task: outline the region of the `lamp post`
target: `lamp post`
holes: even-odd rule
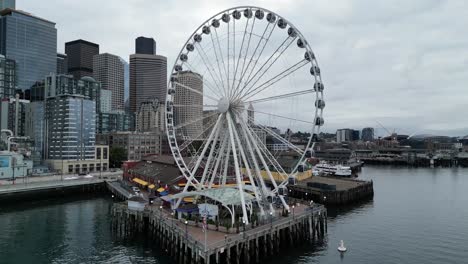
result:
[[[242,220],[243,224],[243,236],[244,240],[246,236],[245,233],[246,229],[245,224],[246,224],[245,219]]]
[[[171,228],[173,231],[174,227],[173,229],[174,217],[174,212],[171,212]]]
[[[271,229],[273,227],[272,222],[273,217],[273,213],[274,212],[270,211],[270,219]]]
[[[305,196],[306,194],[306,199],[307,201],[307,197],[308,193],[306,191]]]
[[[293,221],[294,219],[294,213],[295,205],[292,205]]]
[[[188,239],[188,229],[187,224],[188,226],[188,222],[189,221],[185,220],[185,224],[186,238],[186,243]]]

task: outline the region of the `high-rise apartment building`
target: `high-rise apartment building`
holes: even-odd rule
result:
[[[102,90],[109,90],[112,92],[111,105],[111,110],[124,110],[124,91],[125,87],[124,80],[124,65],[121,58],[115,55],[107,53],[99,54],[93,57],[93,75],[96,80],[101,83]]]
[[[189,71],[183,71],[173,75],[173,77],[177,78],[177,82],[201,93],[197,93],[189,90],[179,85],[175,85],[176,94],[174,102],[175,105],[189,105],[195,107],[179,107],[176,112],[175,110],[174,117],[175,124],[179,125],[187,123],[191,123],[184,126],[176,133],[183,133],[184,136],[195,138],[201,134],[203,130],[203,95],[203,78],[200,74]],[[195,122],[190,122],[198,119],[201,121]]]
[[[5,57],[16,61],[17,77],[17,88],[23,90],[29,89],[35,82],[40,81],[47,75],[56,72],[57,56],[57,31],[55,27],[55,23],[38,17],[24,11],[9,9],[0,10],[0,54],[4,55]]]
[[[26,114],[30,105],[30,100],[18,99],[11,97],[9,98],[5,98],[0,101],[0,129],[6,129],[11,130],[15,136],[25,136],[26,130],[25,125],[26,127]]]
[[[362,141],[373,141],[374,139],[374,128],[368,127],[362,129],[361,137]]]
[[[16,1],[14,0],[0,0],[0,10],[2,10],[8,8],[12,9],[16,9]]]
[[[135,53],[138,54],[146,54],[155,55],[156,53],[156,43],[154,39],[152,38],[148,38],[140,36],[141,37],[136,38],[135,41]]]
[[[56,73],[59,74],[67,74],[68,72],[68,58],[66,54],[57,53],[57,68]]]
[[[100,112],[105,113],[111,112],[112,110],[112,92],[111,90],[107,90],[101,89],[100,100]]]
[[[3,98],[7,98],[14,97],[17,84],[16,66],[16,62],[15,61],[10,59],[6,59],[4,56],[0,55],[0,99]]]
[[[77,40],[65,43],[65,52],[68,57],[68,72],[73,75],[77,80],[85,76],[93,76],[93,56],[99,54],[99,45],[82,39]]]

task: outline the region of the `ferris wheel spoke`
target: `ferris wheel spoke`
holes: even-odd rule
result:
[[[251,78],[249,77],[246,82],[241,92],[242,94],[243,89],[247,88],[245,94],[247,94],[256,84],[269,70],[282,55],[291,45],[294,42],[295,38],[287,37],[283,42],[267,60],[262,65]],[[265,70],[256,78],[255,77],[260,73],[265,66],[266,66]],[[248,89],[249,84],[256,79],[256,80]],[[289,43],[287,40],[290,39]],[[279,52],[278,56],[276,54]]]
[[[287,175],[283,168],[282,167],[275,158],[273,154],[270,152],[266,146],[261,140],[255,132],[252,127],[250,127],[247,123],[246,125],[249,130],[250,130],[260,149],[264,155],[268,160],[273,167],[274,167],[277,172],[284,176],[285,175]]]
[[[247,30],[249,23],[250,19],[248,18],[245,24],[245,26],[243,35],[241,45],[238,56],[237,62],[235,68],[234,76],[232,86],[233,88],[235,85],[235,83],[239,66],[241,57],[242,57],[242,53],[244,46],[245,38],[247,34]]]
[[[272,174],[261,150],[259,149],[258,144],[252,144],[267,174],[275,190],[277,190],[278,186]],[[246,133],[249,138],[252,142],[256,141],[253,136],[252,131],[248,127],[243,120],[240,120],[242,125],[247,133]],[[289,206],[282,199],[283,205],[286,209],[289,209]]]
[[[198,43],[198,49],[196,49],[200,55],[201,58],[209,74],[215,83],[215,84],[217,87],[221,87],[223,85],[222,78],[223,77],[218,76],[212,64],[202,46]],[[216,74],[216,79],[215,77]]]
[[[222,64],[223,64],[223,68],[225,76],[227,76],[227,69],[226,64],[224,60],[224,55],[222,51],[221,45],[219,40],[219,36],[216,28],[214,28],[215,35],[218,48],[218,49]],[[226,87],[226,95],[225,93],[226,97],[228,93],[228,85],[224,85],[224,83],[223,82],[223,87]],[[226,84],[228,84],[228,80],[226,80]]]
[[[212,96],[206,94],[201,91],[199,91],[188,86],[178,82],[172,82],[176,85],[186,89],[190,91],[198,94],[210,99],[215,100],[213,101],[218,102],[218,99]]]
[[[256,87],[251,89],[244,94],[241,98],[242,99],[246,100],[265,90],[286,77],[292,74],[303,67],[308,64],[307,60],[303,59],[297,63],[266,81]]]
[[[195,176],[195,174],[197,171],[204,157],[208,147],[213,138],[218,132],[220,128],[220,124],[223,114],[219,115],[219,116],[213,129],[209,136],[209,137],[200,148],[203,147],[199,157],[198,158],[192,171],[192,176]]]
[[[254,58],[261,43],[265,40],[265,44],[263,47],[265,46],[269,39],[269,38],[275,27],[274,25],[269,34],[269,36],[266,40],[264,37],[267,31],[271,24],[269,23],[268,23],[263,32],[257,43],[257,44],[246,66],[244,71],[242,72],[241,70],[241,76],[239,80],[238,84],[235,90],[236,90],[236,94],[238,94],[238,90],[244,78],[246,73],[247,73],[252,62]],[[263,50],[265,48],[262,48],[262,52]],[[250,40],[249,38],[249,42],[250,44]],[[252,34],[253,33],[249,34],[252,35]],[[245,66],[241,67],[244,68],[244,67]],[[244,62],[245,64],[245,59]]]
[[[267,45],[273,32],[276,27],[275,28],[274,24],[266,40],[265,41],[263,46],[260,52],[255,60],[255,62],[249,73],[249,74],[246,79],[245,77],[244,85],[241,90],[241,91],[247,86],[250,81],[253,72],[254,72],[257,65],[263,53],[263,52]],[[264,64],[263,64],[260,69],[264,68]],[[253,78],[254,78],[256,74],[252,77]],[[268,63],[268,60],[267,61]]]
[[[243,74],[245,66],[245,62],[247,61],[247,56],[249,52],[250,45],[253,33],[253,29],[255,24],[256,18],[254,15],[253,21],[251,26],[247,43],[247,48],[246,48],[242,62],[242,67],[240,71],[240,77],[236,86],[236,91],[239,87],[241,82],[242,82]],[[241,55],[241,51],[240,54],[238,55]]]
[[[256,125],[256,126],[281,142],[286,145],[291,149],[301,155],[305,152],[298,147],[288,141],[273,131],[267,127],[259,124]]]
[[[288,93],[279,95],[268,97],[246,101],[246,104],[253,103],[257,103],[268,102],[270,101],[284,99],[298,96],[311,93],[313,93],[316,91],[313,89],[307,89],[299,91],[290,93]]]
[[[212,143],[211,144],[210,152],[209,152],[207,160],[205,164],[205,165],[200,183],[203,187],[205,180],[205,179],[210,167],[211,161],[213,159],[215,148],[216,150],[216,146],[218,143],[218,139],[221,128],[218,128],[215,134],[215,136]],[[206,144],[209,145],[209,143]]]
[[[223,139],[219,150],[218,151],[216,155],[216,160],[215,165],[212,171],[209,183],[208,188],[211,188],[214,181],[217,175],[221,175],[219,174],[217,174],[219,166],[220,163],[224,154],[224,149],[225,149],[227,145],[228,133],[224,133]]]
[[[199,134],[196,137],[188,139],[182,143],[183,144],[179,146],[180,151],[182,151],[190,145],[195,141],[200,140],[202,140],[204,135],[206,135],[207,131],[217,122],[214,121],[212,122],[206,126],[206,128]]]
[[[309,121],[293,118],[292,118],[285,116],[269,113],[256,110],[248,110],[253,112],[267,115],[274,117],[276,117],[286,119],[293,121],[301,122],[310,124],[314,124],[314,123]]]
[[[200,117],[196,119],[190,120],[184,123],[180,124],[176,126],[174,126],[175,131],[176,130],[192,124],[203,121],[204,119],[212,117],[219,114],[220,113],[216,112],[215,113],[205,116]]]
[[[218,70],[219,76],[221,76],[222,86],[224,92],[224,96],[226,96],[226,94],[227,90],[225,86],[223,74],[221,70],[221,66],[219,57],[223,58],[221,52],[218,56],[218,47],[215,43],[215,41],[213,35],[214,34],[210,34],[210,38],[212,42],[213,48],[213,50],[215,54],[216,62]],[[218,46],[219,44],[219,39],[218,41]],[[225,68],[223,68],[224,70],[225,72]],[[216,34],[217,36],[217,33]]]
[[[174,104],[173,107],[180,107],[195,108],[211,107],[217,107],[217,105],[208,105],[210,104],[196,105],[192,104],[190,105]]]
[[[223,97],[223,91],[219,89],[213,88],[216,87],[217,87],[217,85],[213,85],[209,79],[207,78],[204,79],[199,77],[199,76],[194,75],[195,77],[196,78],[202,81],[205,86],[215,95],[221,97],[219,98]],[[197,72],[193,66],[188,62],[185,62],[185,65],[188,66],[189,70],[190,70],[193,72]]]

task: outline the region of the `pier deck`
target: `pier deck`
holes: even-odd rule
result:
[[[136,233],[147,234],[150,238],[159,243],[159,247],[170,255],[180,263],[240,263],[258,263],[261,258],[277,254],[288,245],[301,244],[307,241],[323,238],[327,228],[326,220],[327,214],[324,206],[316,204],[312,207],[304,204],[296,204],[293,212],[286,217],[278,215],[270,218],[266,218],[262,223],[254,223],[246,227],[241,226],[228,231],[224,228],[208,225],[209,229],[206,234],[206,245],[205,241],[205,234],[202,228],[202,224],[191,221],[186,225],[183,219],[174,219],[168,210],[162,210],[155,206],[148,207],[142,212],[129,210],[126,204],[114,204],[112,211],[114,233],[122,237],[130,237]]]

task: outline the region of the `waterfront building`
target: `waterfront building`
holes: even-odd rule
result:
[[[97,142],[101,144],[109,145],[111,148],[116,147],[121,147],[125,149],[127,154],[127,160],[140,160],[144,157],[151,154],[161,154],[161,140],[162,136],[154,132],[114,132],[112,133],[104,134],[100,134],[96,135]]]
[[[40,155],[40,159],[46,159],[55,169],[59,169],[55,160],[83,160],[94,159],[93,156],[95,144],[96,125],[99,121],[100,97],[100,84],[91,77],[84,77],[79,80],[74,79],[71,75],[58,74],[53,73],[46,77],[44,81],[36,83],[31,89],[31,100],[35,105],[31,107],[30,120],[28,125],[29,131],[26,133],[35,139],[34,149],[36,154]],[[62,166],[59,170],[66,172],[68,169],[64,171]]]
[[[185,136],[192,138],[197,138],[203,131],[203,95],[203,78],[200,74],[189,71],[182,71],[173,75],[173,77],[177,78],[177,82],[201,93],[197,93],[180,86],[182,85],[175,84],[176,95],[174,102],[175,105],[189,105],[194,107],[179,107],[174,113],[174,119],[176,125],[184,124],[190,121],[198,120],[200,121],[191,123],[181,128],[177,133],[181,133]]]
[[[15,152],[5,151],[0,151],[0,179],[12,179],[20,177],[24,177],[31,174],[33,163],[32,161],[26,158],[21,154]]]
[[[5,57],[16,61],[17,79],[17,88],[23,91],[30,88],[36,82],[41,80],[48,74],[56,72],[57,56],[57,31],[55,27],[55,23],[38,17],[26,12],[7,8],[0,12],[0,54],[4,55]]]
[[[16,9],[16,0],[0,0],[0,10],[2,10],[8,8],[12,9]]]
[[[370,127],[367,127],[362,129],[361,137],[362,141],[373,141],[374,139],[374,128]]]
[[[99,45],[82,39],[76,40],[65,43],[65,52],[68,57],[68,73],[73,75],[77,79],[87,76],[93,77],[93,56],[99,54]]]
[[[148,38],[141,36],[135,39],[135,53],[138,54],[146,54],[155,55],[156,53],[156,43],[154,39],[152,38]]]
[[[33,144],[31,148],[31,158],[35,166],[41,164],[42,160],[45,155],[43,153],[45,149],[45,141],[46,137],[45,124],[45,112],[44,101],[35,101],[30,103],[29,109],[27,107],[26,118],[26,136],[32,140]]]
[[[129,74],[130,84],[129,98],[130,104],[130,111],[134,113],[138,111],[140,104],[144,101],[156,99],[160,102],[164,102],[166,97],[167,79],[167,58],[161,55],[136,53],[131,55],[130,56]]]
[[[57,67],[56,74],[67,74],[68,72],[68,58],[66,54],[58,53],[57,54]]]
[[[114,110],[116,111],[104,112],[99,113],[99,120],[97,129],[97,133],[104,134],[113,132],[132,131],[134,130],[134,119],[133,114],[123,111]]]
[[[165,130],[165,117],[164,104],[162,104],[156,99],[152,99],[154,100],[145,101],[141,103],[136,116],[136,130],[140,132],[158,132],[163,133]]]
[[[93,151],[93,159],[64,159],[46,160],[46,164],[52,169],[59,173],[66,174],[73,174],[93,172],[106,171],[109,169],[109,146],[105,145],[95,145]]]
[[[26,116],[30,106],[30,101],[22,99],[9,97],[11,98],[3,98],[0,103],[0,129],[7,129],[12,131],[15,136],[25,136],[26,132]]]
[[[338,129],[336,133],[336,141],[337,143],[353,141],[359,140],[359,132],[360,131],[347,128],[343,129]]]
[[[110,90],[101,89],[100,100],[100,112],[105,112],[103,113],[111,112],[112,110],[112,91]]]
[[[17,85],[16,62],[13,60],[5,58],[3,55],[0,55],[0,99],[3,98],[7,98],[14,97]]]
[[[123,60],[119,57],[115,55],[107,53],[102,54],[94,55],[93,60],[93,75],[96,80],[101,83],[102,90],[107,90],[112,91],[111,110],[124,110],[124,91],[125,87],[124,80],[124,65]]]

